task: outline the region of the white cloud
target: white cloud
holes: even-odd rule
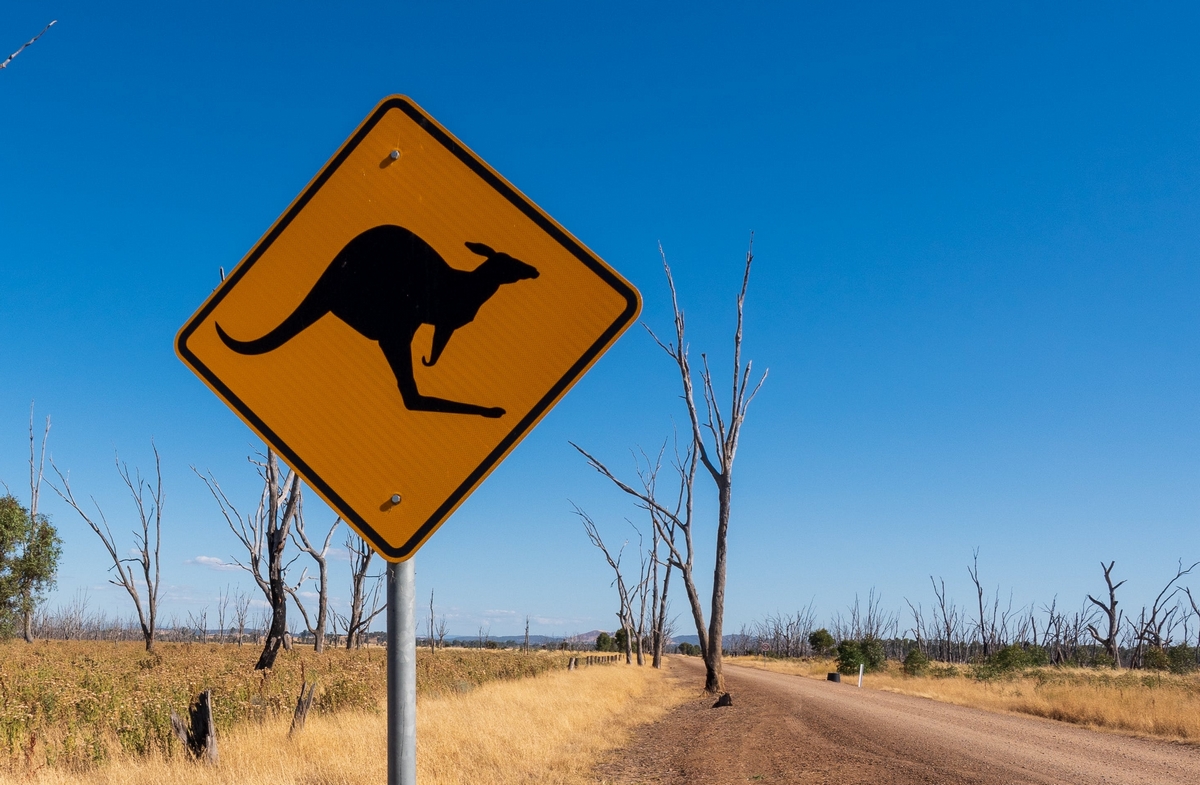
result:
[[[217,557],[205,556],[201,555],[185,561],[185,563],[198,565],[207,567],[210,569],[218,571],[234,571],[240,569],[237,565],[228,563]]]

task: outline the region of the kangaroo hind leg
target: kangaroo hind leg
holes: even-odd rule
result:
[[[505,414],[505,410],[499,407],[487,407],[420,394],[415,381],[412,356],[411,336],[401,339],[383,339],[379,344],[395,376],[400,393],[406,408],[411,411],[425,411],[475,415],[491,418],[499,418]]]

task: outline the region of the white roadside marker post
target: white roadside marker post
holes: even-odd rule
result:
[[[862,685],[864,669],[864,664],[860,663],[859,673],[858,678],[858,688],[861,689]]]
[[[387,568],[387,661],[388,785],[416,785],[416,667],[415,572],[414,559],[410,557],[407,561],[396,563],[389,562]]]

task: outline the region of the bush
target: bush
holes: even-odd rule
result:
[[[845,640],[837,645],[837,669],[841,674],[850,675],[857,673],[861,664],[865,672],[872,672],[882,669],[885,661],[885,653],[882,641],[872,638],[866,638],[861,641]]]
[[[1018,672],[1028,668],[1046,665],[1050,662],[1048,654],[1042,646],[1030,646],[1026,647],[1019,644],[1012,644],[995,652],[982,662],[974,666],[974,674],[976,678],[983,679],[995,678],[1006,674]]]
[[[815,655],[820,656],[826,656],[834,650],[835,646],[835,641],[831,634],[825,629],[821,628],[811,633],[807,639]]]
[[[606,632],[600,632],[597,637],[595,647],[598,652],[617,652],[616,641]]]
[[[902,667],[903,672],[909,676],[922,676],[928,668],[930,662],[927,656],[923,654],[919,648],[913,648],[907,654],[904,659]]]
[[[700,649],[698,645],[694,645],[686,642],[683,642],[677,645],[677,650],[679,654],[687,656],[698,656],[700,653]]]
[[[1151,646],[1143,653],[1143,666],[1149,670],[1167,670],[1169,666],[1168,654],[1159,648]]]
[[[1170,647],[1167,651],[1168,666],[1170,671],[1177,674],[1184,674],[1189,673],[1197,669],[1196,650],[1184,643]]]

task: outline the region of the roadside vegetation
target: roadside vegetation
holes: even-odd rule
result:
[[[418,656],[418,780],[431,784],[584,783],[601,755],[625,745],[635,727],[656,720],[687,696],[658,670],[613,665],[566,670],[562,653],[471,650]],[[105,762],[50,766],[38,754],[28,763],[19,755],[0,776],[0,782],[100,785],[227,783],[241,785],[290,785],[294,783],[376,783],[386,781],[386,716],[382,701],[382,650],[366,649],[314,658],[313,652],[281,652],[271,673],[283,711],[268,711],[231,723],[219,732],[220,762],[215,766],[198,765],[170,743],[138,753],[110,743]],[[298,693],[300,665],[332,661],[353,674],[361,688],[338,709],[311,714],[303,731],[289,736],[291,692],[280,683],[288,679]],[[177,650],[195,666],[216,647],[160,645],[156,648],[168,663]],[[246,672],[258,653],[246,647],[235,669]],[[122,646],[141,657],[134,643]]]
[[[79,772],[113,761],[147,756],[168,761],[188,757],[171,730],[170,713],[183,714],[200,690],[212,689],[215,722],[220,737],[243,725],[288,724],[304,681],[316,685],[312,715],[328,717],[345,713],[379,713],[386,686],[385,651],[381,648],[331,649],[318,656],[310,647],[281,651],[271,671],[254,671],[258,650],[251,646],[159,642],[151,653],[137,642],[40,641],[30,645],[15,641],[0,646],[0,770],[21,774],[45,768]],[[567,667],[566,652],[448,649],[418,653],[418,694],[425,697],[460,695],[492,681],[520,679]]]

